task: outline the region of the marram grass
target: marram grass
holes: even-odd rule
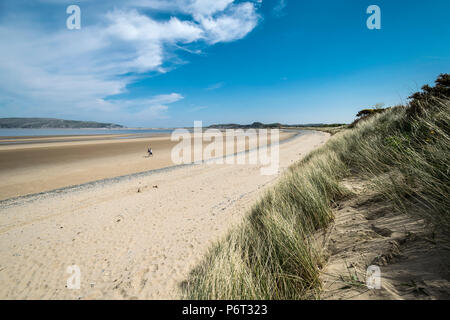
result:
[[[357,176],[372,182],[373,187],[393,203],[398,212],[418,214],[427,219],[433,226],[446,232],[450,230],[449,176],[450,142],[449,132],[450,100],[432,99],[423,103],[423,113],[416,117],[408,115],[406,107],[395,107],[358,123],[355,128],[343,130],[332,137],[326,144],[292,166],[252,209],[242,223],[229,232],[228,236],[221,240],[212,247],[204,259],[192,272],[184,287],[185,297],[191,299],[313,299],[319,297],[320,288],[319,273],[325,261],[312,239],[316,231],[327,226],[333,219],[332,204],[350,193],[340,182],[346,176]]]

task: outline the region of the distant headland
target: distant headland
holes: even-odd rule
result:
[[[93,128],[109,128],[107,129],[116,128],[124,128],[124,126],[116,124],[110,123],[103,123],[92,121],[85,121],[67,120],[51,118],[0,118],[0,128],[20,128],[39,129],[44,128],[48,129],[51,128],[66,128],[70,129]]]

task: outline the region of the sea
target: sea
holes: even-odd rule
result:
[[[0,137],[19,137],[30,136],[34,137],[43,136],[62,136],[66,135],[70,136],[75,135],[109,135],[124,134],[143,135],[147,135],[167,133],[171,133],[174,129],[126,129],[128,128],[120,129],[53,129],[21,129],[17,128],[11,129],[6,129],[0,128]]]

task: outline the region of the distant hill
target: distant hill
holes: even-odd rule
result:
[[[209,126],[209,128],[226,129],[236,129],[241,128],[239,129],[254,128],[278,128],[282,126],[282,125],[278,123],[268,124],[264,124],[260,122],[252,122],[254,123],[248,125],[234,124],[233,123],[229,124],[214,124]]]
[[[303,127],[334,127],[344,125],[342,124],[324,124],[320,123],[316,124],[307,124],[287,125],[279,123],[274,123],[266,124],[259,122],[252,122],[254,123],[248,125],[234,124],[214,124],[209,126],[209,128],[226,129],[234,129],[263,128],[280,128]]]
[[[86,121],[66,120],[50,118],[0,118],[0,128],[31,128],[35,129],[44,128],[69,128],[73,129],[86,128],[124,128],[124,126],[116,124],[110,123],[103,123],[91,121]]]

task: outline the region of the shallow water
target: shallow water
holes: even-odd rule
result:
[[[7,137],[30,136],[48,136],[71,135],[96,135],[103,134],[107,135],[118,134],[135,134],[139,135],[143,134],[147,135],[149,134],[170,133],[174,130],[170,129],[20,129],[0,129],[0,137]]]

